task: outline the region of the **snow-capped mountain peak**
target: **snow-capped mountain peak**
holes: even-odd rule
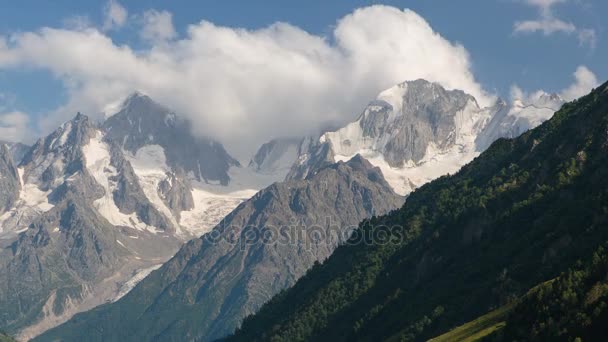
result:
[[[140,93],[134,93],[126,99],[120,111],[107,119],[102,126],[111,139],[119,143],[123,149],[134,154],[142,147],[154,145],[161,146],[167,153],[167,164],[173,168],[179,168],[191,174],[197,181],[210,182],[218,182],[225,185],[231,181],[228,172],[230,167],[239,165],[238,161],[231,157],[220,143],[212,139],[194,136],[190,130],[190,126],[187,119],[178,116],[167,108],[157,103],[147,96]]]
[[[420,79],[402,83],[381,92],[376,99],[370,102],[358,119],[335,131],[322,134],[318,139],[309,140],[308,146],[301,145],[299,158],[287,178],[304,178],[316,168],[329,162],[349,159],[359,154],[381,168],[386,178],[397,193],[405,195],[421,185],[442,175],[455,172],[471,160],[498,138],[516,136],[548,119],[564,102],[554,94],[537,94],[533,104],[520,101],[509,104],[499,98],[492,107],[481,108],[474,97],[459,90],[447,90],[439,84]]]

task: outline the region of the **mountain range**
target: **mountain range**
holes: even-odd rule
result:
[[[316,263],[324,261],[346,239],[360,221],[388,213],[402,205],[406,196],[429,181],[457,171],[500,138],[513,138],[548,119],[564,102],[555,95],[541,94],[530,103],[497,101],[492,107],[480,108],[475,98],[458,90],[447,90],[435,83],[420,80],[405,82],[380,93],[355,121],[338,130],[304,138],[276,138],[261,146],[245,167],[230,155],[219,141],[191,134],[187,120],[143,94],[135,93],[127,98],[117,113],[97,124],[81,113],[32,146],[3,143],[0,152],[0,239],[2,259],[0,271],[0,327],[26,340],[68,320],[76,313],[94,309],[41,336],[40,340],[94,338],[86,327],[96,326],[98,339],[180,340],[184,338],[210,340],[230,334],[246,316],[254,313],[273,296],[295,284]],[[294,222],[304,228],[286,245],[270,245],[258,238],[274,232],[270,227],[293,227]],[[311,243],[310,233],[332,238]],[[224,242],[206,240],[212,236]]]

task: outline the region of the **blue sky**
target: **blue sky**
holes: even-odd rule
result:
[[[551,92],[559,92],[573,83],[573,74],[581,64],[596,75],[599,83],[608,78],[608,36],[601,15],[608,13],[608,2],[601,0],[469,0],[371,1],[194,1],[122,1],[113,3],[124,10],[125,17],[118,23],[108,24],[110,4],[106,1],[45,1],[21,0],[3,6],[0,15],[0,36],[4,36],[10,47],[14,47],[13,36],[39,32],[44,27],[78,31],[86,28],[96,30],[111,41],[116,47],[127,47],[135,54],[149,50],[160,40],[144,39],[142,33],[144,14],[151,9],[170,14],[173,31],[169,33],[168,40],[177,41],[188,36],[188,27],[206,20],[220,27],[260,30],[278,22],[285,22],[306,32],[312,36],[325,38],[331,46],[336,38],[334,33],[338,20],[350,14],[356,9],[380,3],[401,9],[409,8],[425,20],[433,30],[454,45],[462,45],[468,53],[469,68],[475,80],[485,92],[507,98],[514,83],[526,91],[541,89]],[[57,116],[57,112],[80,110],[73,97],[80,93],[74,88],[89,81],[70,74],[70,70],[55,67],[52,63],[30,62],[2,64],[2,50],[0,44],[0,114],[17,111],[30,117],[28,127],[44,131],[45,127],[40,128],[39,122]],[[351,107],[339,107],[344,111],[353,110],[362,104],[360,99]],[[222,126],[209,119],[207,124],[220,130]],[[100,60],[91,59],[90,64],[107,63],[100,56]],[[365,95],[379,92],[383,89],[366,89]],[[92,111],[92,103],[85,103],[82,109]],[[178,109],[188,111],[188,105],[177,104]],[[72,113],[58,116],[63,120]],[[50,120],[49,125],[54,125],[57,120]],[[62,46],[45,47],[52,50]],[[398,36],[394,44],[399,44]],[[386,86],[380,81],[378,86]]]

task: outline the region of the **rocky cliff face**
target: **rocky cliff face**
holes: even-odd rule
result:
[[[211,340],[224,336],[234,330],[245,316],[254,312],[275,294],[293,284],[316,262],[326,259],[339,243],[343,241],[362,219],[398,208],[403,202],[403,198],[395,194],[383,178],[381,171],[358,156],[346,163],[342,162],[323,168],[306,179],[277,183],[263,190],[241,205],[229,215],[209,234],[185,245],[174,258],[147,278],[121,300],[83,315],[61,327],[42,336],[39,340],[52,340],[56,338],[67,341],[80,339],[85,331],[92,332],[91,326],[98,327],[96,337],[107,341],[134,338],[141,340]]]
[[[19,191],[21,190],[20,177],[9,149],[6,145],[0,143],[0,215],[2,214],[14,206],[19,197]]]
[[[12,157],[13,161],[15,165],[19,165],[21,161],[30,149],[32,147],[19,142],[13,142],[1,141],[0,139],[0,144],[2,144],[6,145]]]

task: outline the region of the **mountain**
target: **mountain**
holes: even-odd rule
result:
[[[134,290],[117,302],[74,317],[71,321],[48,332],[35,339],[39,341],[55,340],[78,341],[85,339],[112,341],[135,340],[213,340],[232,332],[246,315],[253,313],[276,293],[292,285],[314,264],[327,258],[340,242],[344,241],[358,222],[368,217],[385,213],[400,206],[404,199],[395,194],[383,178],[381,171],[358,155],[349,161],[330,165],[303,180],[294,180],[273,184],[242,204],[230,214],[210,233],[185,245],[171,260],[136,286]]]
[[[608,242],[608,183],[608,82],[579,100],[564,105],[549,121],[515,139],[499,139],[477,158],[454,175],[442,177],[414,191],[400,210],[363,222],[354,236],[385,236],[372,243],[358,243],[352,240],[340,247],[321,265],[316,266],[287,291],[275,297],[255,315],[245,320],[241,329],[228,340],[234,341],[347,340],[372,341],[383,340],[420,341],[432,338],[483,315],[516,302],[531,289],[560,276],[552,290],[532,298],[531,306],[524,304],[525,311],[539,319],[529,321],[524,315],[514,316],[512,328],[528,334],[532,326],[549,336],[562,332],[565,339],[578,330],[563,330],[569,326],[584,326],[586,320],[579,321],[575,312],[583,308],[588,317],[605,317],[604,306],[588,306],[603,302],[605,272],[565,272],[570,268],[580,269],[585,264],[579,260],[604,260],[593,255]],[[578,304],[578,298],[588,298],[587,307]],[[589,319],[588,323],[600,328],[602,323]],[[519,334],[509,335],[509,320],[504,334],[518,338]],[[502,330],[500,324],[492,329]]]
[[[174,112],[155,102],[149,97],[140,93],[134,93],[126,99],[120,111],[107,119],[102,126],[109,138],[120,143],[123,149],[134,154],[144,146],[160,146],[165,152],[167,164],[174,169],[179,168],[187,173],[191,173],[197,181],[210,182],[218,182],[226,186],[230,181],[228,171],[231,166],[240,166],[239,162],[230,156],[221,144],[208,138],[193,137],[188,121],[178,116]]]
[[[158,264],[172,256],[182,242],[174,236],[175,228],[168,219],[150,203],[140,187],[131,167],[116,146],[103,138],[102,132],[85,115],[80,114],[32,146],[16,169],[4,146],[2,152],[3,184],[12,184],[12,206],[0,218],[0,326],[12,333],[19,332],[19,338],[26,339],[68,319],[74,313],[91,308],[114,298],[121,286],[141,270]]]
[[[217,223],[240,203],[254,195],[259,190],[285,177],[284,166],[274,165],[278,162],[289,163],[289,140],[278,140],[268,144],[274,147],[260,149],[269,151],[267,156],[260,152],[257,157],[263,162],[259,167],[244,167],[227,153],[221,143],[208,138],[195,136],[190,131],[190,124],[186,119],[156,102],[149,97],[140,93],[134,93],[126,99],[117,113],[109,117],[101,126],[101,130],[106,140],[114,142],[132,167],[134,175],[148,200],[167,218],[183,240],[200,236],[213,228]]]
[[[172,256],[185,241],[199,237],[217,225],[223,217],[262,188],[285,177],[285,165],[295,158],[293,142],[287,139],[277,140],[263,149],[266,153],[259,153],[256,159],[260,164],[256,167],[244,168],[227,153],[220,143],[207,138],[192,136],[187,121],[145,95],[135,93],[126,99],[118,112],[100,124],[92,123],[86,115],[79,114],[30,147],[17,144],[0,145],[0,240],[0,327],[24,339],[31,337],[70,318],[73,314],[119,298],[130,291],[138,282]]]
[[[356,154],[360,154],[382,170],[387,180],[398,194],[405,195],[429,181],[449,173],[454,173],[484,150],[495,140],[502,137],[514,137],[548,119],[564,103],[557,96],[539,93],[533,98],[527,100],[530,104],[517,100],[511,106],[499,98],[494,106],[481,108],[474,97],[459,90],[447,90],[438,84],[419,79],[402,83],[382,92],[364,110],[357,120],[336,131],[323,133],[319,138],[309,138],[302,142],[298,159],[288,175],[288,179],[302,178],[319,167],[341,160],[347,160]]]

